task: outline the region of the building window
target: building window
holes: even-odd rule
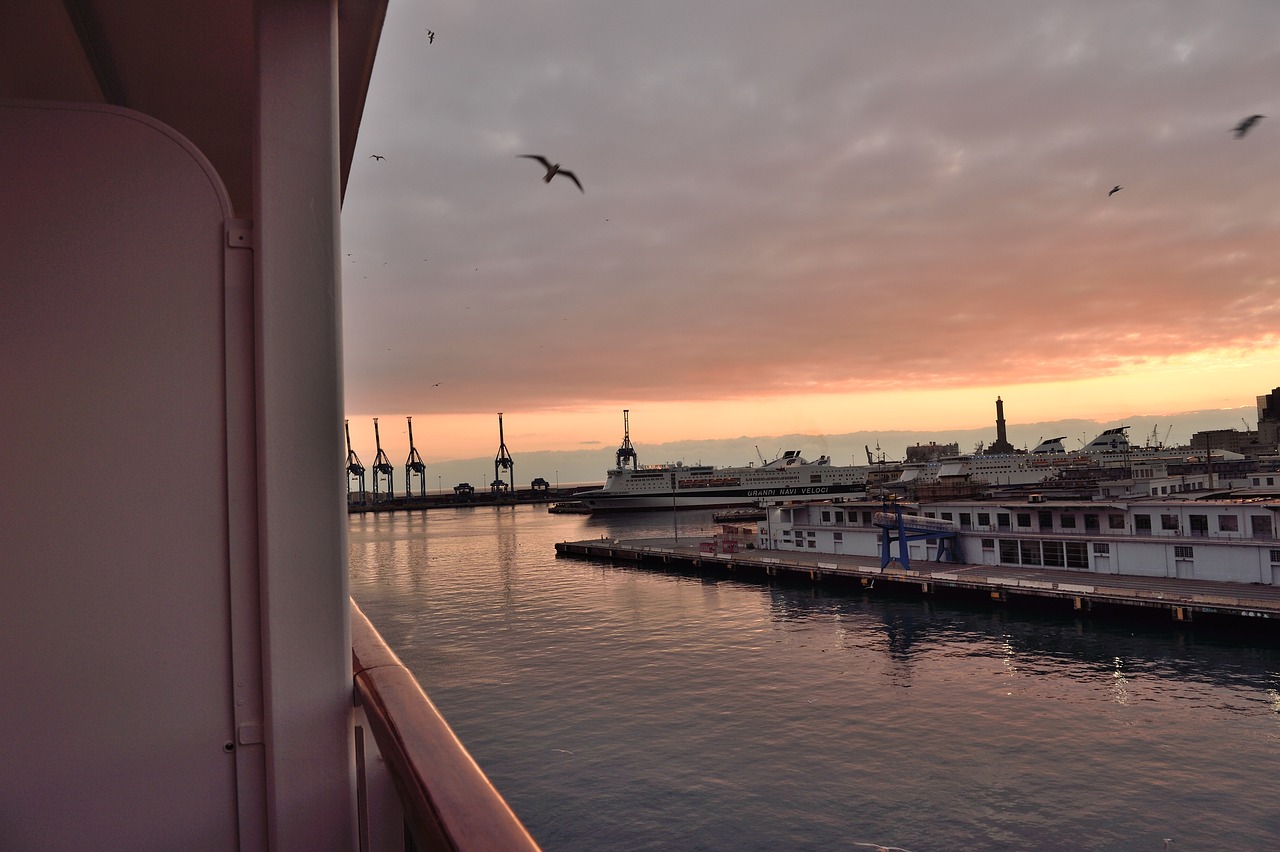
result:
[[[1096,514],[1084,514],[1084,527],[1086,531],[1098,531],[1100,528],[1099,520],[1100,516]]]
[[[1066,559],[1068,568],[1085,569],[1089,567],[1088,557],[1085,542],[1066,542]]]
[[[930,518],[934,518],[936,514],[932,511],[925,511],[924,513],[924,517]]]
[[[1109,528],[1113,530],[1125,530],[1125,516],[1122,514],[1109,514]]]
[[[962,528],[969,528],[972,526],[971,513],[959,513],[959,523]]]
[[[1222,532],[1238,532],[1239,528],[1237,516],[1232,515],[1218,515],[1218,529]]]
[[[1002,529],[1008,529],[1010,525],[1010,513],[997,513],[997,526]]]
[[[941,512],[941,519],[950,521],[953,520],[953,516],[951,512]]]
[[[871,525],[872,521],[872,512],[868,511],[864,511],[862,514],[862,520],[863,524]]]
[[[977,514],[977,523],[981,526],[989,526],[991,522],[989,513],[981,512]]]
[[[1280,563],[1280,550],[1272,549],[1270,552],[1270,561],[1273,563]]]
[[[1017,513],[1017,526],[1024,528],[1029,528],[1031,525],[1031,517],[1030,513]]]
[[[1093,542],[1092,547],[1093,553],[1096,554],[1109,555],[1109,542]]]
[[[1022,540],[1020,544],[1021,563],[1025,565],[1041,565],[1040,543],[1038,541]]]
[[[994,539],[988,538],[982,538],[981,541],[981,545],[983,549],[994,549],[995,545]],[[1274,550],[1273,553],[1277,553]]]
[[[1192,537],[1206,537],[1208,534],[1208,515],[1201,515],[1193,514],[1189,516],[1189,523],[1190,533]]]
[[[1190,546],[1175,546],[1174,551],[1175,558],[1180,559],[1193,559],[1193,548]]]
[[[843,511],[836,511],[834,514],[835,523],[840,524],[844,524],[844,515]]]
[[[1015,540],[1000,540],[999,546],[1000,552],[1000,562],[1006,564],[1019,564],[1019,542]]]
[[[808,548],[816,548],[816,542],[813,540],[809,540],[808,543]]]
[[[821,513],[821,519],[823,523],[831,523],[831,515],[830,511],[824,510]]]
[[[1073,514],[1064,514],[1060,516],[1059,522],[1062,529],[1076,529],[1076,516]]]
[[[1043,561],[1045,566],[1054,567],[1064,567],[1065,563],[1064,558],[1064,543],[1060,541],[1043,541]]]
[[[842,542],[842,533],[840,532],[833,533],[834,541],[838,542]]]
[[[1152,529],[1151,516],[1144,514],[1134,514],[1134,524],[1135,532],[1140,535],[1150,534]]]
[[[1178,530],[1179,526],[1178,521],[1178,516],[1175,514],[1161,514],[1161,526],[1162,530],[1169,531]]]

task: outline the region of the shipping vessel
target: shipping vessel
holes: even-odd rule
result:
[[[825,455],[812,462],[803,458],[798,450],[789,450],[775,460],[756,466],[718,468],[708,465],[685,465],[679,463],[650,466],[625,467],[621,464],[608,472],[603,488],[580,493],[576,497],[594,512],[683,508],[716,508],[754,504],[760,501],[829,499],[847,495],[860,495],[866,492],[867,466],[833,466]]]

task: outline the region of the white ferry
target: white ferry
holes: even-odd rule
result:
[[[576,498],[596,512],[682,508],[715,508],[753,504],[762,500],[818,500],[866,493],[868,466],[833,466],[825,455],[811,462],[804,459],[798,450],[788,450],[779,458],[759,466],[717,468],[707,465],[685,465],[681,463],[631,467],[620,466],[608,471],[603,488],[578,494]]]

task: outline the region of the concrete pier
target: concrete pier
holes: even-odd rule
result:
[[[1199,580],[1096,574],[1064,570],[914,561],[910,571],[893,562],[882,569],[877,558],[870,557],[749,549],[724,554],[708,540],[665,538],[623,541],[605,539],[557,543],[558,555],[619,560],[643,566],[752,579],[783,578],[801,582],[832,584],[924,594],[950,594],[1011,604],[1036,602],[1079,611],[1125,611],[1182,622],[1228,620],[1268,627],[1280,625],[1280,587]]]

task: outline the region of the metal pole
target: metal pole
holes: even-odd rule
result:
[[[676,475],[674,471],[671,474],[671,489],[673,517],[673,533],[674,539],[678,544],[678,530],[676,506]]]

